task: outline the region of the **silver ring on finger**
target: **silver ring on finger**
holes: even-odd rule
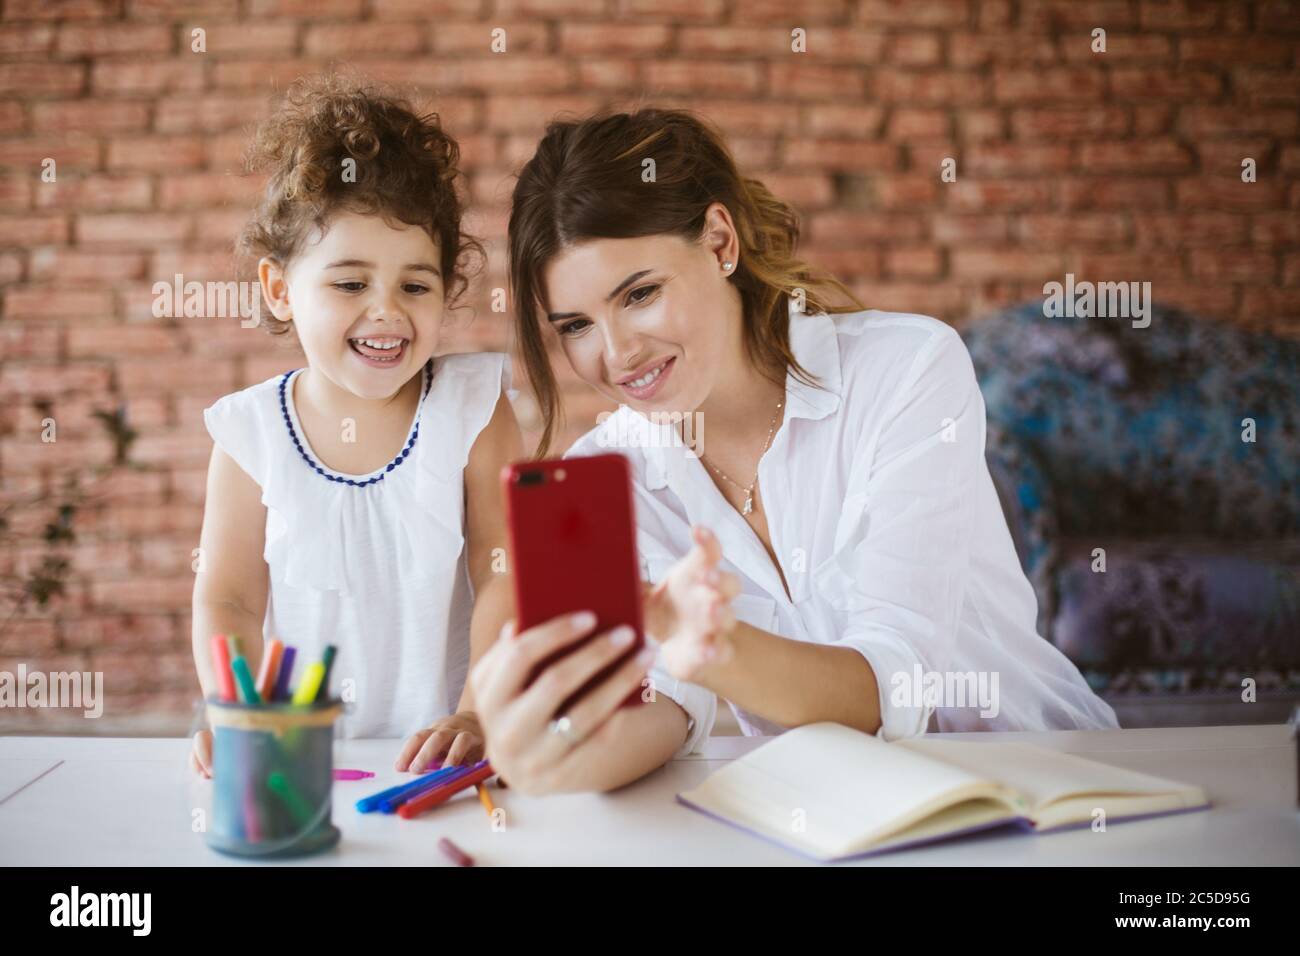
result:
[[[582,738],[576,732],[572,721],[567,715],[563,715],[550,721],[548,725],[548,732],[565,740],[571,748],[580,743]]]

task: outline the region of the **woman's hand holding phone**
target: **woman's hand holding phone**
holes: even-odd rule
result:
[[[718,569],[723,553],[716,536],[701,525],[692,529],[693,547],[687,555],[676,562],[657,585],[645,589],[644,614],[646,634],[659,642],[665,669],[677,679],[697,682],[705,668],[726,663],[735,651],[729,635],[736,622],[730,601],[740,593],[740,581],[735,575]]]
[[[515,789],[532,795],[574,789],[584,745],[597,739],[626,699],[640,688],[654,659],[654,649],[646,648],[626,659],[599,683],[593,686],[563,715],[558,712],[566,700],[630,651],[636,635],[625,625],[592,637],[596,615],[581,612],[553,619],[517,634],[513,620],[473,669],[469,678],[486,741],[486,754],[494,769]],[[528,679],[543,661],[576,645],[580,645],[546,667],[530,684]]]

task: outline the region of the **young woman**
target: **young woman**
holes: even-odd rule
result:
[[[863,310],[841,284],[796,259],[796,215],[757,181],[742,177],[719,134],[686,112],[648,110],[551,125],[516,184],[509,230],[510,265],[521,353],[544,416],[543,455],[556,426],[559,398],[546,347],[553,335],[577,376],[623,407],[569,450],[571,456],[619,450],[632,461],[643,576],[658,583],[646,595],[647,630],[661,642],[652,705],[618,709],[640,675],[631,662],[567,714],[555,712],[566,696],[624,651],[611,640],[591,641],[525,690],[532,664],[590,632],[560,620],[496,642],[471,677],[490,759],[512,785],[529,791],[604,789],[627,782],[696,747],[712,726],[716,696],[729,702],[746,734],[768,734],[815,721],[835,721],[890,739],[938,731],[1116,727],[1113,711],[1092,693],[1073,664],[1035,632],[1036,599],[1022,571],[984,459],[984,406],[967,350],[952,328],[927,316]],[[849,297],[853,306],[831,306],[834,293]]]

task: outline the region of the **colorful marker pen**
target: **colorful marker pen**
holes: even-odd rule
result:
[[[366,779],[376,776],[373,772],[351,769],[333,769],[333,780],[350,781]]]
[[[450,839],[443,837],[438,842],[438,848],[449,858],[459,866],[466,867],[470,867],[474,866],[474,859],[453,843]]]
[[[337,647],[331,644],[325,646],[322,656],[322,662],[324,670],[320,688],[317,695],[316,700],[321,701],[329,700],[329,680],[332,667],[337,651]]]
[[[299,825],[303,825],[310,821],[313,815],[312,809],[293,786],[285,775],[278,771],[273,771],[267,777],[267,786],[281,798]]]
[[[299,686],[293,695],[292,704],[297,705],[307,705],[314,702],[319,691],[324,674],[324,665],[320,662],[314,662],[308,668]]]
[[[269,702],[274,699],[275,682],[278,674],[281,657],[283,653],[283,643],[277,639],[272,639],[265,647],[261,664],[257,678],[256,685],[259,694],[263,700]]]
[[[241,656],[237,656],[231,662],[231,670],[238,685],[243,703],[257,705],[261,703],[261,698],[257,691],[251,672],[245,659]]]
[[[289,688],[297,650],[291,646],[286,646],[283,651],[278,677],[276,678],[273,699],[277,701],[283,701],[289,698]]]
[[[221,634],[214,634],[210,640],[212,661],[219,699],[225,702],[236,702],[236,694],[234,682],[231,670],[231,663],[225,636]]]

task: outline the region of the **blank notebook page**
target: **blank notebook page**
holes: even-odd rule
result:
[[[973,743],[948,740],[919,738],[900,742],[896,745],[965,769],[975,775],[1000,782],[1022,794],[1032,807],[1040,808],[1058,799],[1074,795],[1115,793],[1140,795],[1180,793],[1197,789],[1180,783],[1049,749],[1026,744],[1006,742]]]
[[[712,775],[694,793],[712,796],[744,816],[781,826],[791,819],[793,808],[806,811],[807,837],[818,843],[821,836],[839,844],[847,835],[873,836],[904,816],[914,815],[917,809],[960,788],[977,782],[978,778],[960,769],[926,760],[879,739],[839,725],[817,724],[791,730]]]

